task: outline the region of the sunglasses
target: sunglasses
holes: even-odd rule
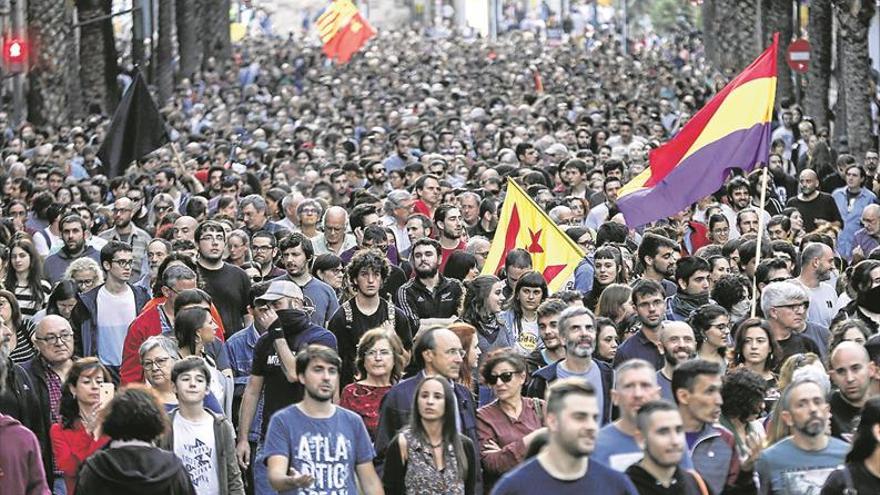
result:
[[[509,370],[508,372],[504,372],[497,375],[491,373],[487,378],[487,382],[490,386],[494,386],[498,382],[499,378],[503,383],[509,383],[517,373]]]

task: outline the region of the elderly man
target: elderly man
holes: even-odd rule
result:
[[[100,233],[99,237],[107,241],[117,240],[129,244],[132,248],[133,260],[131,280],[136,282],[141,280],[145,275],[149,277],[149,264],[147,256],[147,247],[151,239],[149,234],[132,223],[134,203],[127,197],[121,197],[115,201],[113,213],[114,221],[114,227]]]
[[[274,234],[284,228],[273,222],[269,221],[267,213],[268,209],[267,203],[262,196],[256,194],[252,194],[243,198],[240,202],[240,208],[245,226],[246,230],[250,236],[259,231],[264,230]]]
[[[381,219],[381,224],[393,230],[398,253],[405,253],[408,258],[411,243],[406,227],[408,218],[412,214],[413,206],[413,202],[411,194],[405,190],[397,189],[389,192],[383,206],[384,215]]]
[[[338,256],[342,253],[356,246],[357,242],[353,234],[346,233],[349,221],[348,216],[348,212],[343,208],[338,206],[334,206],[327,209],[323,218],[323,234],[319,235],[314,241],[314,245],[315,255],[326,254],[334,254]]]
[[[855,232],[853,241],[852,260],[853,264],[865,258],[876,248],[880,245],[880,205],[874,204],[870,204],[863,209],[861,216],[861,220],[862,228]]]
[[[825,358],[822,350],[827,348],[827,335],[809,335],[806,331],[806,319],[809,303],[809,298],[805,289],[798,283],[786,281],[768,283],[761,296],[761,308],[783,353],[780,363],[793,354],[812,352]]]

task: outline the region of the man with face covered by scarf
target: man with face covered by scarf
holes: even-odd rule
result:
[[[685,321],[689,318],[692,311],[705,304],[709,303],[709,279],[710,267],[707,261],[699,257],[684,257],[679,260],[676,266],[675,280],[678,286],[678,293],[668,298],[666,316],[667,320],[680,321]]]

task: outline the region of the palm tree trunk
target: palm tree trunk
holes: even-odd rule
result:
[[[196,0],[176,0],[176,27],[180,65],[178,76],[179,80],[185,79],[191,79],[201,65],[203,45],[200,36],[202,29]]]
[[[810,6],[808,28],[810,39],[810,67],[805,76],[805,90],[803,103],[805,114],[813,117],[818,127],[827,127],[829,120],[829,94],[831,74],[832,54],[832,11],[831,0],[812,0]],[[838,122],[839,126],[843,122]]]
[[[773,34],[779,32],[779,47],[777,59],[778,74],[776,99],[777,105],[786,100],[793,101],[794,89],[792,78],[792,72],[786,61],[786,51],[791,41],[793,33],[792,23],[793,19],[793,3],[789,0],[775,0],[762,2],[764,17],[762,39],[766,48],[771,43]]]
[[[72,119],[82,116],[81,91],[79,83],[78,64],[73,28],[73,7],[67,2],[60,2],[56,0],[30,0],[27,5],[27,15],[32,45],[40,48],[31,52],[32,58],[28,77],[29,87],[27,100],[29,121],[39,125],[68,123]]]
[[[732,76],[741,71],[760,53],[756,28],[757,0],[706,0],[703,4],[704,12],[710,11],[711,15],[704,18],[704,43],[709,42],[712,47],[711,51],[707,49],[707,55],[713,67],[728,76]]]
[[[860,157],[868,150],[872,148],[871,118],[870,113],[871,97],[869,86],[865,81],[870,81],[870,62],[868,52],[868,29],[874,13],[874,0],[836,0],[835,4],[838,22],[838,41],[841,45],[841,84],[844,89],[844,100],[846,108],[846,133],[848,140],[850,153]]]
[[[174,25],[174,0],[159,0],[158,13],[158,18],[159,28],[157,46],[157,71],[156,71],[158,91],[158,104],[160,108],[172,97],[174,81],[173,62],[173,42],[172,38]]]
[[[220,67],[230,62],[232,53],[229,15],[230,5],[230,0],[201,0],[201,16],[205,35],[202,39],[204,43],[204,53],[203,66],[209,63],[209,59],[213,59],[211,66]]]
[[[84,102],[88,113],[100,113],[111,116],[119,100],[119,91],[116,80],[119,70],[111,20],[107,19],[80,26],[80,78],[82,85]],[[80,23],[111,14],[112,0],[76,0]]]

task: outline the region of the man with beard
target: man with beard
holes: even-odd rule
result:
[[[86,223],[84,219],[78,215],[68,215],[60,221],[61,236],[64,243],[60,250],[46,258],[44,267],[46,279],[54,286],[57,282],[61,280],[68,266],[75,260],[82,257],[88,257],[100,263],[100,255],[98,251],[86,244],[85,237]]]
[[[722,369],[718,363],[698,359],[685,362],[678,366],[673,373],[672,390],[681,415],[688,448],[695,468],[704,479],[712,493],[754,493],[753,475],[750,464],[744,472],[741,466],[735,438],[729,430],[715,425],[720,420],[722,400],[721,392],[722,384]]]
[[[238,267],[223,261],[223,256],[226,246],[226,235],[222,223],[210,220],[199,225],[196,229],[194,234],[199,252],[198,265],[200,278],[204,285],[204,289],[218,304],[217,308],[220,314],[227,338],[248,324],[244,319],[247,313],[248,299],[251,283],[250,279],[244,271]]]
[[[417,331],[438,325],[449,325],[457,319],[457,313],[462,301],[464,290],[462,285],[458,280],[445,277],[439,273],[439,267],[441,248],[439,242],[425,237],[415,241],[410,258],[415,274],[413,278],[400,287],[396,295],[396,302],[409,320],[415,323]]]
[[[826,282],[831,280],[834,267],[834,252],[830,247],[822,243],[812,242],[803,247],[800,257],[801,274],[797,279],[806,289],[809,294],[810,303],[807,318],[808,322],[827,328],[830,324],[836,313],[834,309],[838,298],[837,293],[833,286]]]
[[[443,204],[436,209],[433,218],[435,224],[438,230],[438,238],[441,248],[441,256],[439,268],[442,272],[449,257],[454,251],[466,249],[466,243],[462,238],[464,233],[462,217],[460,211],[455,205]]]
[[[638,493],[630,481],[623,474],[613,471],[591,456],[598,445],[597,431],[599,424],[600,407],[597,403],[597,394],[591,386],[580,379],[559,380],[550,387],[547,402],[546,422],[549,434],[548,443],[538,455],[504,476],[494,488],[493,495],[521,495],[537,493],[558,494],[585,493],[600,493],[614,495],[634,495]]]
[[[608,220],[612,216],[611,212],[617,212],[616,204],[618,192],[622,185],[621,178],[612,176],[605,178],[603,185],[603,189],[605,201],[597,205],[590,210],[585,222],[585,226],[596,231],[601,224]]]
[[[271,418],[264,448],[264,457],[270,486],[279,492],[285,493],[289,491],[325,493],[362,493],[372,495],[384,493],[381,482],[372,463],[375,453],[365,426],[357,414],[334,405],[332,400],[339,385],[340,356],[332,349],[314,344],[296,354],[296,375],[305,390],[302,401],[281,410]]]
[[[695,334],[691,326],[683,321],[663,321],[659,331],[659,336],[662,347],[665,363],[664,367],[657,371],[657,381],[660,388],[661,399],[674,403],[674,395],[672,389],[672,379],[675,368],[681,363],[694,359],[697,355]]]
[[[838,389],[832,393],[830,400],[831,424],[831,434],[835,437],[851,442],[853,434],[859,422],[860,414],[864,405],[871,396],[869,391],[871,384],[871,378],[876,372],[876,366],[870,359],[869,355],[864,346],[855,342],[845,341],[839,344],[831,354],[829,362],[829,376]]]
[[[683,470],[679,466],[685,450],[685,439],[682,419],[675,405],[664,400],[650,401],[640,408],[636,420],[639,435],[643,444],[643,459],[627,469],[626,474],[634,484],[640,495],[700,495],[704,493],[701,487],[702,479],[697,472]]]
[[[880,245],[880,205],[876,204],[872,204],[865,207],[861,214],[861,222],[862,228],[856,231],[854,235],[852,255],[852,263],[854,264],[862,260]]]
[[[742,177],[734,177],[728,183],[726,189],[726,194],[727,204],[722,203],[722,211],[728,221],[730,226],[730,239],[738,238],[741,234],[737,226],[737,217],[739,212],[749,207],[751,200],[751,190],[748,181]]]
[[[759,475],[761,495],[768,495],[819,493],[827,477],[834,469],[843,464],[850,447],[846,442],[828,435],[826,429],[829,416],[829,409],[824,388],[812,378],[804,376],[795,379],[783,392],[778,405],[781,409],[780,419],[791,429],[791,436],[783,439],[763,451],[757,460],[755,468]]]
[[[300,233],[293,233],[281,240],[279,247],[281,254],[281,263],[287,273],[279,279],[292,281],[299,286],[304,294],[307,308],[305,312],[310,313],[310,320],[317,326],[324,327],[339,307],[338,299],[332,287],[311,275],[309,269],[315,254],[311,242]]]
[[[657,371],[665,365],[664,359],[659,350],[660,342],[658,333],[666,311],[666,301],[663,295],[663,288],[655,281],[643,278],[635,283],[632,289],[632,300],[641,328],[633,335],[620,345],[614,359],[615,368],[630,359],[637,358],[645,360],[653,364]]]
[[[655,281],[662,285],[666,298],[674,295],[677,289],[676,284],[670,280],[675,274],[675,267],[679,254],[679,247],[674,241],[666,237],[651,233],[644,236],[637,253],[639,262],[641,262],[644,268],[643,278]]]
[[[365,190],[369,193],[379,198],[385,198],[392,189],[391,184],[388,182],[385,165],[377,161],[370,161],[365,166],[365,174],[367,182],[370,186]]]
[[[286,272],[275,264],[275,258],[278,252],[277,245],[277,241],[274,235],[266,231],[257,231],[251,238],[251,251],[253,254],[253,262],[259,266],[260,275],[257,281],[265,281],[284,276]]]
[[[595,346],[597,329],[594,314],[590,310],[583,307],[572,307],[563,311],[559,316],[558,326],[561,343],[565,350],[565,358],[542,368],[533,373],[526,395],[543,399],[548,386],[558,379],[577,378],[590,384],[596,392],[596,400],[599,410],[598,420],[600,427],[611,420],[611,390],[613,379],[613,371],[609,365],[601,361],[591,359]]]
[[[675,279],[679,289],[676,294],[667,299],[666,304],[667,308],[666,315],[666,320],[687,321],[694,310],[703,305],[709,303],[709,276],[711,269],[707,261],[700,257],[691,256],[680,259],[676,264],[675,273]]]
[[[353,381],[355,377],[358,342],[363,334],[372,328],[383,327],[396,333],[407,351],[412,348],[412,334],[406,314],[395,306],[391,302],[380,297],[380,290],[389,273],[389,263],[380,251],[375,249],[364,249],[356,253],[347,267],[347,272],[350,284],[355,290],[355,296],[343,303],[328,322],[327,328],[337,337],[339,355],[342,359],[342,366],[340,370],[340,386],[343,387]]]
[[[132,267],[132,280],[136,282],[149,275],[149,265],[146,253],[151,238],[149,234],[135,225],[132,221],[134,204],[128,197],[121,197],[115,201],[113,213],[114,221],[114,227],[100,233],[99,237],[107,241],[117,240],[132,245],[134,263]]]
[[[558,327],[560,315],[569,305],[560,299],[551,298],[543,302],[537,309],[538,330],[542,345],[537,347],[527,358],[528,369],[530,377],[537,370],[556,363],[566,357],[566,351],[559,336]]]
[[[786,206],[796,208],[802,215],[804,232],[809,233],[821,226],[830,225],[839,230],[842,226],[842,221],[837,207],[834,200],[830,194],[819,191],[819,178],[815,170],[805,169],[799,174],[799,192],[797,196],[788,200]]]

